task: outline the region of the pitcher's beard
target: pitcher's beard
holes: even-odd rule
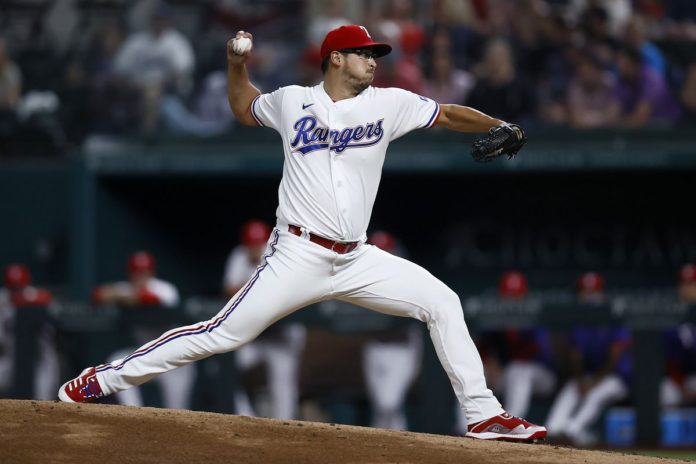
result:
[[[368,80],[370,81],[364,81],[357,83],[353,86],[356,95],[360,94],[361,92],[365,90],[370,86],[372,79]]]
[[[371,84],[373,80],[374,76],[373,74],[369,74],[365,77],[361,79],[354,76],[348,75],[347,76],[348,83],[351,87],[353,91],[354,95],[357,95],[368,88]]]

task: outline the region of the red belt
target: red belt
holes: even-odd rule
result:
[[[342,242],[331,240],[309,232],[309,240],[314,243],[318,244],[339,254],[345,254],[350,252],[357,248],[360,243],[359,241],[349,242]],[[297,236],[302,236],[302,231],[300,227],[295,225],[289,225],[288,230],[291,233]]]

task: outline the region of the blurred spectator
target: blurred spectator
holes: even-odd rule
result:
[[[124,34],[120,27],[111,24],[100,29],[93,42],[89,45],[84,62],[85,69],[89,76],[91,83],[92,100],[90,104],[93,119],[91,125],[96,133],[118,135],[138,130],[141,124],[142,113],[141,108],[140,93],[135,85],[130,83],[129,79],[118,74],[116,70],[116,59],[124,41]]]
[[[549,331],[542,327],[538,327],[534,329],[507,329],[502,334],[503,379],[504,399],[504,409],[514,416],[522,417],[527,415],[533,395],[547,396],[552,393],[556,383],[556,377],[552,369],[553,361]],[[522,301],[528,296],[528,283],[525,275],[516,271],[511,271],[504,274],[500,279],[498,292],[501,299]]]
[[[411,57],[404,56],[397,47],[394,47],[391,53],[383,57],[379,60],[372,85],[376,87],[398,87],[418,94],[422,94],[424,89],[425,79],[421,68],[417,62]]]
[[[370,30],[375,38],[391,43],[393,48],[391,53],[381,58],[377,63],[377,67],[372,85],[376,87],[398,87],[421,95],[424,90],[425,80],[423,68],[414,50],[422,48],[424,40],[416,39],[414,43],[406,43],[407,48],[402,47],[402,27],[408,28],[411,24],[410,13],[411,7],[400,1],[388,3],[384,16],[375,12],[369,23]]]
[[[10,60],[6,40],[0,36],[0,156],[14,154],[15,150],[12,146],[16,143],[13,139],[15,136],[18,126],[18,122],[16,112],[16,107],[21,95],[22,82],[20,70],[16,64]]]
[[[571,0],[571,4],[569,14],[572,15],[579,13],[578,19],[581,27],[592,40],[600,41],[609,40],[623,30],[632,12],[631,0]]]
[[[433,36],[429,64],[426,68],[429,74],[424,87],[424,94],[437,102],[461,104],[465,101],[475,82],[473,75],[467,71],[455,67],[449,34],[445,30],[439,29]]]
[[[535,100],[532,89],[523,77],[517,74],[514,61],[513,52],[508,42],[503,39],[496,38],[489,41],[486,45],[482,62],[477,65],[475,73],[478,79],[466,102],[466,105],[476,108],[492,116],[508,121],[522,123],[535,112]]]
[[[85,53],[85,69],[90,75],[93,82],[98,87],[112,81],[116,78],[116,59],[125,39],[123,30],[116,24],[108,24],[97,31],[96,35],[92,37]]]
[[[667,331],[665,335],[666,367],[666,376],[661,386],[660,399],[662,407],[671,407],[690,406],[696,399],[696,325],[689,323],[685,323],[674,329]]]
[[[22,92],[22,75],[16,64],[10,59],[7,47],[7,41],[2,37],[0,37],[0,156],[7,155],[12,155],[16,153],[16,137],[18,125],[16,109],[19,98]]]
[[[619,102],[614,95],[614,80],[604,64],[594,53],[587,49],[577,57],[575,74],[569,84],[567,94],[567,102],[568,122],[572,127],[585,129],[592,128],[606,127],[615,123],[618,117],[620,109]]]
[[[169,94],[163,98],[161,110],[164,124],[167,130],[173,133],[190,134],[205,137],[220,135],[232,129],[234,121],[234,117],[227,100],[227,74],[223,71],[213,71],[202,80],[201,87],[194,99],[194,111],[189,110],[180,98]]]
[[[642,15],[652,20],[662,18],[665,16],[666,12],[665,2],[662,0],[638,0],[634,2],[634,12]]]
[[[13,151],[24,156],[49,156],[63,154],[66,148],[64,128],[59,113],[61,102],[56,92],[61,83],[61,74],[62,64],[53,41],[47,31],[42,15],[32,15],[25,26],[27,35],[23,39],[13,40],[12,44],[15,62],[21,73],[22,96],[16,103],[15,109],[18,119],[16,138],[12,141]]]
[[[130,256],[127,263],[128,281],[105,284],[98,286],[92,293],[93,302],[100,304],[114,304],[130,306],[140,306],[155,305],[167,307],[174,307],[179,304],[179,293],[173,284],[156,278],[156,264],[153,255],[145,251],[138,251]]]
[[[648,125],[668,125],[678,120],[680,111],[664,78],[655,71],[644,64],[641,52],[625,45],[619,49],[617,55],[619,78],[615,88],[615,94],[621,104],[621,112],[619,118],[619,126],[633,128],[644,127]]]
[[[14,110],[15,109],[21,95],[22,82],[22,78],[20,70],[16,64],[10,59],[6,39],[0,36],[0,111]]]
[[[353,23],[350,19],[346,17],[346,2],[343,0],[329,0],[319,3],[324,10],[310,20],[308,27],[308,40],[310,45],[316,46],[320,46],[326,35],[331,30],[337,28],[343,25],[347,25]]]
[[[668,0],[664,2],[667,9],[667,15],[676,20],[696,22],[696,5],[690,0]]]
[[[299,368],[301,355],[305,345],[305,327],[297,323],[282,323],[270,327],[254,340],[235,351],[236,367],[241,371],[246,388],[239,388],[234,394],[237,414],[249,416],[267,415],[279,419],[297,419],[299,411]],[[242,226],[240,234],[240,244],[233,249],[227,260],[223,285],[225,297],[233,299],[251,277],[262,263],[271,232],[270,226],[261,220],[249,220]],[[260,365],[265,365],[265,385],[258,385],[251,374],[252,369]],[[270,406],[265,412],[259,406],[262,402],[256,392],[266,389],[269,394]]]
[[[667,64],[663,53],[656,45],[647,40],[646,35],[644,18],[640,16],[634,15],[629,19],[624,32],[624,43],[630,47],[641,52],[644,64],[661,75],[665,77],[667,69]]]
[[[579,35],[575,45],[582,45],[593,53],[598,56],[601,61],[605,63],[613,63],[615,60],[615,50],[621,43],[617,36],[618,30],[623,30],[623,26],[619,28],[612,27],[612,23],[610,19],[610,13],[606,4],[599,5],[597,2],[591,2],[583,9],[576,27]]]
[[[683,121],[688,124],[696,124],[696,61],[691,62],[686,69],[686,73],[683,84],[680,91],[680,99],[684,110],[683,115]]]
[[[569,337],[571,349],[570,364],[573,377],[560,391],[551,408],[546,426],[551,437],[566,437],[579,446],[587,446],[596,443],[597,439],[592,430],[603,411],[610,405],[627,397],[629,392],[631,369],[631,361],[629,357],[630,337],[628,331],[622,328],[611,329],[607,328],[577,328],[572,331]]]
[[[422,351],[422,336],[417,324],[409,323],[402,327],[379,331],[371,331],[363,349],[363,365],[367,394],[372,410],[372,419],[371,423],[372,427],[400,430],[408,430],[408,423],[404,406],[408,392],[414,383],[420,370]],[[375,231],[368,236],[368,243],[390,253],[403,257],[405,253],[393,235],[385,231]]]
[[[254,219],[246,222],[242,227],[240,231],[240,244],[234,248],[228,257],[225,268],[224,281],[224,294],[226,298],[232,298],[240,290],[253,274],[257,267],[261,264],[264,251],[271,233],[271,229],[269,225],[263,221]]]
[[[666,2],[666,13],[669,19],[671,19],[666,32],[671,39],[690,41],[696,40],[696,4],[691,0],[670,0]]]
[[[448,29],[460,29],[472,31],[483,31],[485,22],[489,17],[489,2],[484,2],[475,0],[471,1],[451,0],[437,0],[432,3],[432,11],[431,15],[435,26],[441,26]]]
[[[578,34],[566,18],[558,11],[551,10],[545,14],[539,14],[537,18],[538,25],[535,42],[527,45],[521,51],[523,57],[518,66],[518,72],[523,73],[531,80],[536,83],[536,97],[539,115],[541,121],[553,124],[568,124],[567,103],[568,87],[575,70],[575,57],[577,48],[574,44],[578,39]]]
[[[452,55],[457,67],[463,68],[469,61],[480,58],[480,49],[484,40],[490,18],[489,3],[476,0],[438,0],[431,3],[432,30],[447,30],[452,43]]]
[[[56,90],[61,103],[58,112],[61,123],[64,129],[68,149],[74,149],[79,147],[87,136],[92,130],[92,113],[90,105],[92,98],[92,87],[85,69],[80,61],[76,59],[69,59],[63,74],[62,85]]]
[[[384,14],[380,15],[375,15],[376,18],[382,18],[375,21],[375,32],[388,43],[398,45],[405,58],[409,59],[414,57],[420,53],[425,43],[425,32],[423,26],[414,20],[413,0],[386,0],[385,5]]]
[[[529,287],[527,279],[523,273],[516,271],[508,271],[502,275],[498,283],[498,295],[501,299],[512,300],[523,300],[528,295]]]
[[[586,272],[579,277],[576,284],[577,297],[580,303],[591,304],[601,304],[606,302],[605,283],[603,276],[596,272]]]
[[[696,264],[690,263],[683,265],[679,272],[678,287],[678,295],[680,300],[689,303],[696,303]]]
[[[475,79],[469,72],[454,68],[454,63],[450,55],[441,53],[431,57],[431,64],[429,68],[432,74],[426,82],[423,90],[424,95],[440,103],[446,104],[447,103],[462,104],[467,98],[469,93],[474,85]]]
[[[661,406],[666,407],[674,407],[690,405],[696,398],[696,325],[688,322],[665,332],[666,376],[661,386]],[[696,264],[688,263],[680,268],[678,277],[677,292],[680,301],[689,304],[696,304]]]
[[[12,264],[7,266],[4,272],[4,281],[5,287],[0,293],[0,297],[4,303],[12,305],[16,307],[27,307],[36,306],[45,307],[50,304],[53,298],[51,293],[47,290],[40,288],[32,287],[32,276],[27,266],[23,264]]]
[[[629,333],[625,328],[593,327],[578,327],[570,331],[568,342],[570,348],[569,363],[572,377],[559,392],[550,410],[546,425],[550,437],[557,439],[562,438],[568,439],[578,446],[590,446],[598,441],[593,428],[604,410],[611,405],[628,397],[632,368],[630,353],[631,338]],[[582,275],[578,283],[578,298],[584,302],[594,302],[601,301],[601,296],[604,292],[603,278],[593,273]]]
[[[156,264],[154,256],[146,251],[139,251],[132,254],[127,261],[128,281],[110,283],[97,286],[91,294],[94,304],[114,304],[134,308],[149,306],[172,308],[176,307],[180,301],[178,290],[173,284],[156,277]],[[196,370],[193,364],[189,364],[161,375],[155,379],[160,387],[164,408],[184,409],[189,408]],[[137,343],[141,345],[156,338],[167,328],[159,324],[154,326],[140,326],[134,328],[134,337]],[[136,387],[116,394],[118,403],[133,406],[144,406],[141,390]],[[108,359],[113,359],[112,363],[117,363],[135,351],[136,347],[126,347],[112,354]]]
[[[303,52],[300,63],[299,85],[309,86],[313,86],[322,81],[323,76],[321,70],[321,63],[320,48],[313,45],[308,45]]]
[[[4,287],[0,289],[0,397],[11,394],[14,380],[15,360],[15,342],[14,328],[18,311],[24,311],[33,307],[47,307],[53,302],[53,296],[48,290],[32,286],[32,277],[27,265],[16,263],[7,266],[4,270]],[[26,361],[34,363],[34,383],[31,397],[35,399],[50,400],[55,398],[55,389],[59,384],[59,368],[58,355],[55,344],[55,328],[49,323],[44,323],[37,333],[38,359]]]
[[[451,56],[453,60],[456,54],[455,51],[451,36],[446,28],[441,27],[434,30],[430,35],[430,41],[428,53],[430,55],[446,54]]]
[[[117,72],[139,88],[142,93],[143,103],[143,132],[150,134],[156,129],[159,119],[161,101],[165,94],[183,96],[191,92],[194,67],[194,51],[188,39],[171,24],[171,7],[165,3],[160,3],[154,10],[148,30],[133,34],[126,39],[116,58],[115,67]]]
[[[55,70],[59,68],[59,57],[54,47],[55,44],[48,33],[41,15],[33,15],[29,21],[24,39],[12,44],[16,64],[20,68],[22,75],[22,87],[24,93],[35,90],[40,91],[52,90],[55,80]]]
[[[530,79],[548,81],[556,93],[558,89],[567,84],[569,63],[567,50],[572,49],[579,40],[578,33],[564,16],[558,11],[550,10],[547,5],[534,14],[533,19],[536,25],[532,31],[531,37],[526,39],[520,44],[516,44],[522,57],[517,63],[518,71],[527,75]]]

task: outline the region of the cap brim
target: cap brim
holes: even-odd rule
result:
[[[382,57],[388,54],[392,51],[392,47],[385,43],[371,42],[368,42],[356,45],[349,48],[353,49],[370,48],[374,50],[377,58]]]
[[[383,43],[376,43],[370,46],[376,53],[377,57],[382,57],[388,54],[392,51],[392,47],[390,45]]]

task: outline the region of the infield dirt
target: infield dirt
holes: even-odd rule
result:
[[[621,464],[676,463],[681,461],[551,446],[481,441],[456,437],[392,431],[335,424],[275,420],[188,411],[92,404],[82,405],[36,401],[0,400],[0,464],[46,463],[165,463],[169,464],[216,463],[326,463],[337,464],[356,463],[421,463],[494,464],[498,463],[573,464]]]

